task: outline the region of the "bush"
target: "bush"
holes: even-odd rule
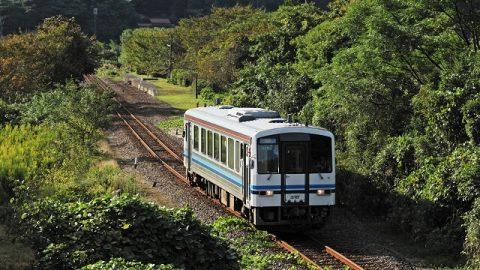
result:
[[[38,190],[44,183],[44,177],[48,172],[60,167],[66,159],[69,147],[60,141],[62,131],[48,126],[35,126],[27,125],[13,126],[7,125],[0,129],[0,185],[2,186],[3,194],[5,201],[14,197],[18,200],[25,195],[30,197],[39,195]],[[19,193],[18,187],[21,185],[28,188],[28,193]]]
[[[181,132],[184,122],[184,121],[183,117],[172,117],[165,120],[160,121],[157,125],[157,127],[169,133],[173,130],[178,130]]]
[[[189,269],[231,269],[236,268],[235,255],[225,243],[211,236],[208,229],[195,219],[191,210],[187,209],[173,210],[158,207],[150,203],[146,203],[134,196],[122,195],[120,196],[106,196],[87,202],[64,203],[49,199],[40,201],[30,206],[25,206],[22,211],[22,224],[21,228],[31,241],[34,247],[40,251],[39,267],[43,269],[71,269],[81,267],[102,260],[107,260],[112,257],[120,257],[130,261],[148,262],[158,264],[169,263]]]
[[[480,198],[477,198],[475,202],[472,210],[467,213],[464,217],[465,221],[466,235],[464,247],[464,250],[467,255],[469,259],[469,263],[472,267],[476,269],[480,268],[480,207]]]
[[[183,86],[190,86],[192,83],[192,75],[189,71],[182,69],[174,69],[171,74],[167,81],[170,83]]]
[[[336,180],[337,190],[336,194],[337,205],[342,206],[360,216],[378,215],[387,211],[388,207],[386,204],[386,192],[377,187],[365,176],[352,172],[341,167],[337,167],[337,175]]]
[[[241,269],[274,269],[278,268],[285,269],[309,269],[304,261],[297,255],[286,252],[282,249],[278,249],[278,247],[272,239],[273,236],[267,232],[258,230],[247,220],[235,217],[220,217],[213,223],[213,233],[229,242],[232,247],[237,251],[240,257],[240,263]]]
[[[133,195],[142,194],[142,191],[135,180],[134,176],[122,171],[121,169],[111,166],[104,166],[100,167],[96,166],[89,168],[89,162],[81,172],[61,171],[50,176],[51,178],[56,179],[57,184],[52,187],[45,187],[45,189],[49,189],[47,193],[50,198],[59,200],[65,202],[72,202],[77,200],[86,201],[105,194],[115,194],[127,193]],[[65,176],[64,173],[69,173],[73,176]]]
[[[121,258],[115,258],[108,261],[109,262],[102,261],[83,267],[79,270],[173,270],[175,269],[173,265],[164,265],[144,264],[137,262],[128,262]]]
[[[0,128],[0,185],[2,186],[0,195],[5,201],[13,197],[18,201],[22,199],[24,195],[31,199],[58,194],[64,195],[67,189],[81,188],[85,172],[89,170],[97,153],[97,142],[102,135],[100,127],[105,125],[110,119],[106,116],[112,107],[111,93],[97,91],[92,88],[81,88],[70,82],[66,85],[49,92],[37,93],[28,103],[16,105],[7,105],[8,110],[14,107],[19,116],[10,121],[23,123],[17,126],[6,125]],[[109,184],[121,179],[111,177]]]
[[[207,104],[216,104],[217,99],[218,99],[222,102],[220,103],[225,103],[227,100],[227,94],[223,93],[219,93],[214,90],[214,89],[210,87],[206,87],[202,89],[200,93],[200,98],[202,101],[203,102]]]
[[[8,104],[1,99],[0,100],[0,126],[5,124],[8,123],[12,123],[17,116],[18,116],[18,112],[13,106]]]

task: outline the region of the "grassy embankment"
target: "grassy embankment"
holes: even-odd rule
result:
[[[190,87],[185,87],[168,83],[166,79],[161,78],[154,80],[148,80],[153,84],[159,89],[160,93],[156,98],[168,104],[173,108],[178,110],[182,112],[185,110],[196,107],[198,101],[195,98],[195,92],[194,88]],[[173,116],[166,120],[164,120],[158,123],[157,127],[169,133],[176,129],[181,130],[183,125],[183,118],[182,114],[177,116]]]

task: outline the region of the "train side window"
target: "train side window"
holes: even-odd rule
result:
[[[230,138],[228,138],[228,167],[233,170],[234,168],[235,157],[234,146],[234,140]]]
[[[240,171],[240,157],[241,159],[240,150],[240,143],[237,141],[235,141],[235,171],[238,172]]]
[[[212,157],[213,151],[213,140],[212,131],[208,131],[207,134],[207,153],[209,157]]]
[[[201,128],[201,152],[204,154],[206,154],[206,132],[204,128]]]
[[[193,148],[198,151],[199,149],[199,137],[198,126],[195,125],[193,129],[193,138],[194,142],[193,144]]]
[[[221,162],[224,164],[226,164],[227,156],[227,142],[226,137],[222,136],[221,137]]]
[[[214,136],[214,158],[217,160],[219,160],[220,154],[220,137],[218,133],[215,133]]]
[[[243,143],[240,143],[240,159],[243,159],[244,157],[244,153],[243,150],[244,152],[244,147],[245,147]]]

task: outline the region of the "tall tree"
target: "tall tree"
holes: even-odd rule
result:
[[[295,40],[307,32],[323,20],[323,12],[312,4],[289,4],[268,15],[273,25],[272,30],[258,37],[251,43],[249,56],[245,62],[245,67],[240,71],[239,78],[233,85],[233,98],[237,105],[266,107],[277,110],[284,114],[291,113],[298,113],[309,99],[309,91],[312,86],[311,80],[295,71],[293,64],[296,54],[297,47]]]
[[[98,45],[82,33],[80,28],[73,19],[68,19],[58,16],[47,19],[35,31],[19,35],[10,35],[0,40],[0,98],[9,101],[17,101],[27,98],[36,91],[43,91],[54,84],[59,83],[64,83],[66,79],[75,78],[80,79],[83,74],[93,72],[98,63]]]

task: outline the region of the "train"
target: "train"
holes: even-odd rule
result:
[[[227,207],[241,213],[257,226],[277,228],[295,226],[299,228],[321,226],[326,220],[335,204],[335,189],[336,185],[335,168],[335,136],[328,130],[291,121],[290,117],[282,118],[278,112],[260,108],[242,108],[226,105],[217,105],[187,110],[184,115],[184,140],[183,159],[187,178],[191,184],[202,188],[208,196],[215,198]]]

